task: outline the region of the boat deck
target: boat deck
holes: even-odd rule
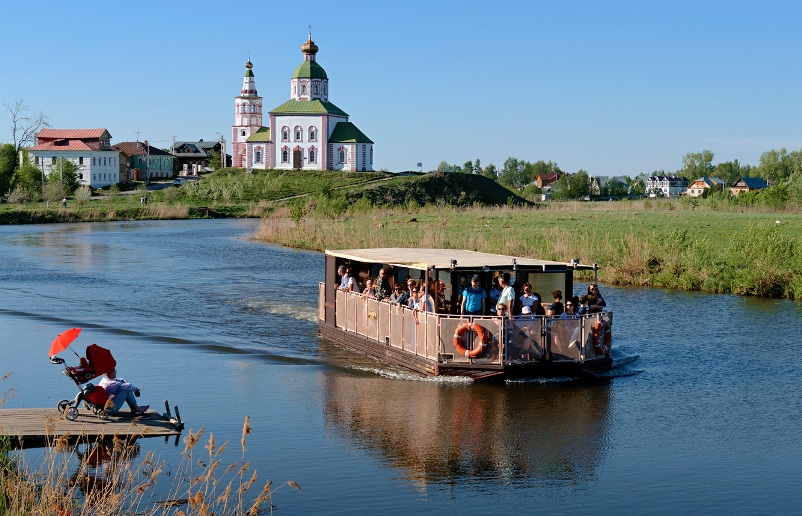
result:
[[[110,415],[106,421],[89,412],[81,411],[76,421],[68,421],[54,408],[26,408],[24,409],[0,409],[0,435],[10,436],[12,448],[28,448],[48,445],[60,438],[66,438],[69,443],[84,442],[93,442],[114,437],[134,439],[142,437],[179,436],[183,425],[154,411],[149,411],[146,417],[133,418],[129,415]]]

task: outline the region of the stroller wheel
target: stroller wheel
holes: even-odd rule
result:
[[[68,420],[73,421],[77,419],[78,415],[78,408],[74,406],[70,406],[66,409],[65,414],[65,416]]]
[[[70,404],[70,400],[65,399],[58,402],[57,406],[59,413],[64,413],[67,408]]]
[[[103,409],[96,412],[99,419],[103,420],[107,420],[109,416],[109,414],[107,410]]]

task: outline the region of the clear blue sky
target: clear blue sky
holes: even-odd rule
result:
[[[108,128],[115,142],[144,138],[163,148],[178,140],[230,138],[234,97],[238,94],[249,53],[266,112],[289,99],[289,78],[302,59],[301,49],[310,23],[320,62],[330,78],[330,100],[351,115],[351,120],[375,142],[375,167],[396,171],[414,169],[419,161],[427,171],[443,160],[460,164],[471,158],[500,166],[508,156],[530,161],[551,160],[570,173],[582,168],[592,175],[634,175],[657,170],[678,171],[684,153],[711,149],[716,163],[735,159],[756,166],[762,152],[781,148],[802,149],[802,29],[802,1],[511,1],[421,1],[255,2],[238,11],[243,2],[44,2],[4,5],[0,42],[4,56],[0,69],[0,103],[22,98],[35,112],[45,111],[55,128]],[[0,142],[10,141],[8,114],[0,111]]]

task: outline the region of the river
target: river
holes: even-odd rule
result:
[[[282,488],[273,499],[281,514],[439,514],[445,511],[466,514],[554,513],[655,514],[698,513],[768,514],[798,512],[796,481],[802,477],[802,449],[796,434],[802,430],[802,303],[790,301],[606,286],[601,289],[615,317],[613,346],[617,367],[608,381],[536,381],[489,385],[417,378],[333,347],[316,336],[317,282],[322,279],[323,255],[250,241],[257,220],[205,220],[197,221],[149,221],[0,227],[0,375],[12,373],[0,386],[7,408],[55,406],[59,399],[73,397],[76,388],[46,356],[54,335],[74,325],[85,329],[73,346],[79,353],[93,341],[113,351],[120,375],[143,387],[142,401],[158,408],[166,397],[179,406],[187,427],[214,434],[217,443],[230,441],[231,461],[237,460],[243,420],[252,417],[246,452],[261,480],[297,481],[303,492]],[[177,462],[184,444],[144,438],[139,445],[169,463]]]

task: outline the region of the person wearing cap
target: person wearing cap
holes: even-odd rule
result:
[[[485,291],[479,284],[479,279],[478,275],[473,275],[469,286],[465,288],[462,294],[461,315],[478,316],[484,315],[485,311],[485,305],[487,296]]]

